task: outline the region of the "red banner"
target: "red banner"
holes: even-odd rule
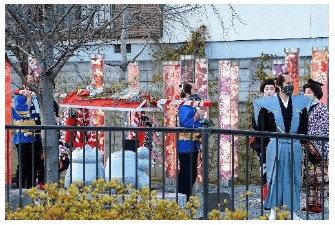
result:
[[[195,79],[194,83],[198,88],[198,93],[200,96],[202,100],[207,100],[208,88],[208,61],[205,59],[196,59],[195,62],[195,69],[194,67],[195,73]],[[197,175],[196,182],[201,184],[202,180],[202,145],[198,155],[197,166]],[[199,107],[202,112],[205,118],[209,118],[209,109],[206,107]]]
[[[180,92],[179,88],[180,80],[181,68],[178,62],[165,62],[163,65],[164,86],[165,98],[169,100],[174,99],[180,99]],[[166,177],[171,178],[176,178],[176,133],[165,133],[166,163]],[[177,114],[178,106],[174,105],[164,105],[164,127],[175,127],[176,116]]]
[[[291,49],[285,48],[284,50],[286,55],[285,60],[286,67],[287,71],[291,76],[293,80],[294,88],[293,96],[294,95],[299,95],[299,80],[300,82],[299,73],[299,48],[295,48]]]
[[[93,55],[91,58],[91,67],[92,81],[91,85],[94,90],[102,90],[104,86],[104,56],[102,55]],[[104,124],[104,111],[100,109],[92,109],[90,113],[91,115],[91,122],[92,126],[103,126]],[[93,137],[98,138],[98,147],[102,154],[104,155],[104,134],[103,130],[98,132],[98,137],[95,136],[97,135],[93,135]]]
[[[11,68],[8,62],[5,62],[5,124],[11,124]],[[8,132],[9,134],[7,138],[7,131],[6,129],[5,136],[5,184],[7,184],[7,182],[11,183],[11,131]],[[9,166],[7,163],[7,159],[10,159],[8,160]],[[8,174],[9,176],[9,181],[8,178]],[[7,142],[9,143],[7,146]],[[8,150],[8,155],[7,153]]]
[[[313,47],[312,52],[312,70],[311,79],[312,79],[319,82],[323,84],[322,88],[323,96],[320,100],[319,102],[323,103],[328,109],[329,105],[329,90],[328,92],[329,86],[329,55],[328,48],[326,47],[322,47],[316,48],[318,47]]]

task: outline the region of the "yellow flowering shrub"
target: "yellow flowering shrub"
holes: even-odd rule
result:
[[[150,191],[146,186],[140,190],[133,189],[131,193],[127,191],[133,186],[129,185],[119,184],[117,179],[107,182],[102,179],[92,182],[93,185],[83,186],[83,182],[72,183],[68,189],[64,188],[64,183],[62,180],[61,185],[55,184],[45,185],[45,191],[38,191],[36,186],[27,191],[27,195],[32,199],[32,204],[14,210],[10,208],[8,203],[6,203],[5,218],[9,220],[128,220],[187,220],[194,219],[197,214],[196,209],[201,206],[196,196],[191,196],[184,209],[180,209],[175,200],[162,200],[157,198],[156,191]],[[208,214],[208,219],[213,220],[246,220],[248,213],[243,203],[238,203],[236,211],[232,211],[226,208],[224,213],[215,209]],[[278,220],[286,220],[290,217],[284,205],[281,213],[278,207],[276,208]],[[244,195],[240,193],[239,198],[241,201],[247,195],[251,195],[250,190]],[[267,214],[254,219],[267,220],[270,215]],[[222,204],[228,204],[228,200],[224,199]]]
[[[31,188],[27,193],[33,203],[22,208],[18,208],[14,211],[6,204],[5,218],[9,220],[48,220],[52,219],[63,220],[110,220],[117,219],[122,220],[126,219],[141,220],[149,220],[170,219],[174,220],[183,219],[192,219],[196,214],[196,207],[200,206],[196,197],[192,197],[186,204],[184,209],[180,209],[175,200],[161,200],[157,198],[156,191],[150,191],[146,186],[140,190],[133,190],[130,194],[128,191],[131,187],[131,185],[126,186],[118,183],[117,179],[107,182],[102,179],[92,182],[92,185],[83,186],[81,181],[70,185],[69,190],[62,187],[63,183],[59,186],[56,184],[45,185],[45,192],[38,191],[36,187]]]

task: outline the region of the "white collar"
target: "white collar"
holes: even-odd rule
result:
[[[288,106],[288,103],[290,98],[289,96],[287,102],[286,102],[282,99],[280,95],[279,96],[285,108],[289,107]]]

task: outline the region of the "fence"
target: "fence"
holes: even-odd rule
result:
[[[202,193],[203,202],[202,206],[203,212],[203,219],[207,219],[209,208],[208,204],[209,196],[209,180],[208,176],[209,160],[209,139],[211,135],[216,135],[218,140],[217,145],[217,157],[219,157],[220,135],[230,135],[233,141],[236,136],[241,136],[245,138],[246,148],[238,151],[245,151],[246,155],[246,183],[245,187],[247,192],[249,189],[249,174],[248,170],[249,152],[249,141],[250,137],[255,136],[263,138],[275,138],[276,142],[276,162],[278,162],[278,142],[283,139],[288,140],[291,144],[291,153],[293,153],[293,140],[316,140],[322,142],[322,158],[321,162],[322,168],[322,210],[321,219],[325,219],[324,201],[325,179],[325,173],[324,168],[326,156],[324,145],[329,141],[329,137],[319,136],[310,136],[306,135],[278,133],[242,130],[215,129],[210,127],[192,128],[153,128],[113,127],[96,127],[62,126],[27,126],[5,125],[6,133],[7,137],[12,131],[22,132],[26,130],[32,131],[32,136],[38,130],[45,132],[45,136],[48,136],[47,133],[55,129],[57,132],[66,130],[77,131],[81,130],[86,131],[92,131],[97,133],[101,131],[109,133],[109,160],[111,160],[112,145],[111,136],[111,132],[121,132],[123,141],[125,138],[125,132],[129,131],[136,132],[149,132],[149,152],[151,153],[152,145],[151,133],[162,133],[161,140],[163,152],[162,153],[162,180],[163,200],[165,195],[165,181],[166,179],[164,170],[166,161],[165,156],[165,139],[164,134],[169,133],[176,133],[178,142],[180,133],[201,133],[202,139],[202,175],[203,179],[202,184]],[[290,171],[291,173],[291,205],[290,209],[291,213],[291,219],[293,219],[293,169],[293,157],[291,157]],[[218,208],[222,199],[220,199],[219,159],[216,164],[217,172],[217,197]],[[235,187],[234,182],[231,182],[231,197],[230,208],[234,210],[235,206],[235,202],[234,191]],[[234,174],[234,145],[231,145],[232,149],[231,163],[232,174]],[[124,155],[125,150],[122,150],[123,159],[122,164],[122,180],[124,181],[125,168]],[[9,143],[7,143],[7,172],[9,169]],[[307,197],[309,191],[308,178],[308,169],[306,173],[307,180],[305,188]],[[306,203],[306,219],[309,220],[308,197]],[[6,191],[7,196],[6,201],[9,202],[9,193],[10,187],[8,181]],[[248,212],[249,200],[248,194],[246,195],[245,204],[246,209]],[[261,215],[264,215],[264,210],[263,201],[260,201],[260,205]],[[22,191],[22,182],[19,178],[19,194],[21,197]],[[149,169],[149,190],[152,186],[151,177],[151,169]],[[178,181],[176,181],[176,200],[178,203]],[[178,154],[176,154],[176,171],[178,171]],[[22,168],[19,166],[19,172],[16,176],[22,176]],[[69,156],[72,158],[73,147],[70,147]],[[149,155],[149,168],[151,168],[151,154]],[[261,191],[263,187],[263,176],[261,176]],[[98,165],[96,165],[96,174],[98,179]],[[83,179],[85,179],[85,169],[83,169]],[[72,178],[72,169],[69,169],[70,176]],[[9,173],[7,173],[7,180],[10,181]],[[32,165],[34,165],[34,156],[32,156]],[[260,199],[263,199],[263,193],[261,192]],[[83,151],[85,155],[85,146],[83,146]],[[73,140],[75,138],[71,135],[70,139]],[[306,169],[309,164],[307,159]],[[262,153],[266,150],[262,147]],[[70,168],[72,168],[72,162],[70,162]],[[44,144],[46,144],[46,139],[44,139]],[[33,149],[34,143],[31,143]],[[19,162],[21,157],[19,153]],[[262,156],[261,163],[264,160]],[[137,181],[137,172],[136,175],[136,183]],[[178,153],[178,146],[176,150]],[[34,170],[32,167],[32,174]],[[278,205],[278,197],[277,202]]]

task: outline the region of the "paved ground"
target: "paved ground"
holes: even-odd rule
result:
[[[261,194],[260,189],[261,189],[260,185],[249,185],[249,190],[252,194],[249,196],[248,203],[248,208],[249,214],[248,219],[259,218],[261,215],[261,204],[260,199]],[[245,198],[239,200],[239,194],[246,194],[246,186],[234,186],[234,193],[235,191],[234,202],[235,208],[242,206],[239,208],[246,209],[246,202]],[[309,211],[308,220],[322,220],[322,213],[310,213]],[[327,220],[329,219],[329,196],[325,200],[325,204],[324,219]],[[202,186],[193,188],[194,193],[198,196],[200,203],[202,203]],[[306,195],[305,190],[302,190],[300,200],[301,198],[301,208],[305,206],[306,202]],[[229,194],[231,197],[231,187],[220,187],[220,193],[224,192]],[[168,192],[175,192],[175,186],[167,185],[165,190]],[[300,211],[298,214],[302,219],[307,220],[306,212]],[[217,187],[213,185],[210,185],[209,192],[213,192],[217,193]],[[203,213],[202,210],[202,206],[197,210],[198,214],[198,217],[202,217]],[[270,210],[264,210],[262,215],[270,214]]]

